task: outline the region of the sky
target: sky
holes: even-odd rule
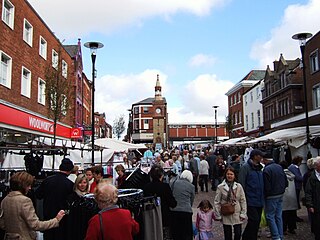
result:
[[[77,44],[79,37],[82,43],[82,54],[85,74],[91,79],[92,68],[90,50],[83,46],[84,42],[95,41],[103,43],[104,47],[98,50],[96,62],[97,73],[95,99],[95,111],[106,113],[106,121],[113,126],[113,120],[123,115],[127,123],[129,111],[132,104],[149,97],[154,97],[154,89],[158,73],[162,89],[162,94],[167,100],[169,123],[214,123],[214,111],[212,106],[218,105],[217,116],[219,122],[224,122],[228,113],[228,101],[225,93],[248,74],[252,70],[266,70],[268,64],[273,70],[273,61],[278,60],[282,52],[285,59],[295,59],[301,56],[299,43],[292,39],[292,35],[301,32],[309,32],[315,35],[320,29],[320,0],[151,0],[122,0],[112,1],[90,0],[89,4],[84,0],[28,0],[56,36],[67,45]]]

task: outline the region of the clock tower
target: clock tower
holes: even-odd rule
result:
[[[157,149],[161,148],[166,147],[167,137],[167,104],[165,98],[162,97],[161,87],[159,78],[158,74],[157,77],[155,89],[155,97],[153,103],[153,143],[155,148]]]

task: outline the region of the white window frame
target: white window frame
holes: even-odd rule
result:
[[[23,66],[22,65],[21,78],[21,95],[22,95],[26,97],[30,98],[31,94],[31,71],[25,67]],[[26,76],[25,74],[26,72]]]
[[[59,56],[58,54],[53,48],[52,50],[52,68],[53,66],[56,70],[58,67]]]
[[[62,60],[61,68],[62,74],[63,77],[66,78],[67,78],[68,68],[68,63],[67,65],[66,61]]]
[[[8,0],[3,0],[2,3],[2,21],[13,30],[14,28],[14,16],[15,8],[13,4]],[[5,4],[7,4],[9,8],[5,7]]]
[[[319,59],[318,50],[315,51],[310,54],[310,69],[311,73],[315,73],[315,72],[319,71]]]
[[[47,41],[41,36],[40,35],[39,42],[39,55],[45,59],[46,61],[47,57]]]
[[[317,86],[314,86],[312,91],[313,103],[313,108],[315,109],[320,108],[320,85],[315,85]]]
[[[45,93],[46,83],[43,79],[39,78],[38,79],[38,103],[43,104],[41,105],[45,105],[46,99]]]
[[[149,120],[148,119],[144,119],[144,129],[149,129]]]
[[[30,22],[26,19],[24,19],[23,32],[23,39],[26,43],[32,47],[33,37],[33,27]]]
[[[254,121],[254,114],[255,113],[251,112],[251,129],[254,129],[254,124],[255,126]]]
[[[0,60],[1,58],[0,67],[0,84],[10,89],[11,89],[12,71],[12,58],[4,52],[2,51],[0,51]],[[2,60],[3,55],[8,61],[8,63],[4,63]],[[7,76],[3,76],[4,74],[3,69],[4,69],[4,67],[6,67],[6,71],[5,75]]]
[[[61,112],[63,116],[66,116],[67,114],[67,109],[66,104],[67,106],[67,100],[68,100],[66,95],[62,94],[61,96],[62,100],[61,105]],[[99,122],[99,118],[97,118],[98,124]]]

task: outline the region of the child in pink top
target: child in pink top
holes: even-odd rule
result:
[[[196,222],[196,227],[198,231],[198,233],[195,239],[198,240],[212,240],[214,239],[213,230],[213,223],[215,219],[213,211],[213,207],[210,202],[211,201],[206,200],[202,200],[199,205],[198,207],[199,209],[197,213]]]

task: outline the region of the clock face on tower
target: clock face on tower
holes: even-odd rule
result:
[[[161,108],[156,108],[156,113],[159,114],[161,113]]]

